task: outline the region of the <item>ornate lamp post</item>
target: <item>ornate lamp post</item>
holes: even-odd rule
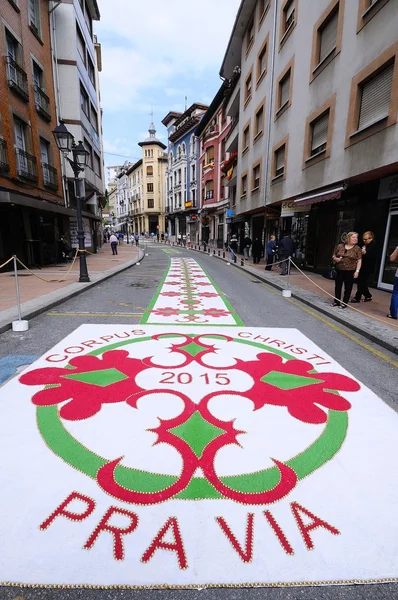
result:
[[[89,282],[90,279],[88,274],[85,249],[84,230],[82,215],[82,206],[81,179],[79,179],[79,174],[84,171],[87,165],[87,161],[90,154],[85,148],[81,140],[76,146],[73,135],[69,132],[64,124],[60,123],[53,131],[53,134],[59,149],[71,166],[74,174],[75,191],[77,211],[77,235],[78,239],[80,268],[79,282]],[[72,152],[72,159],[67,156]]]

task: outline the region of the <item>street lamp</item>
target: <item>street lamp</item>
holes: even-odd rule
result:
[[[87,267],[85,248],[84,231],[82,216],[82,208],[81,179],[79,179],[79,173],[83,172],[87,164],[88,158],[90,154],[85,148],[81,141],[76,145],[73,135],[67,129],[64,123],[61,123],[53,130],[53,134],[58,147],[71,166],[74,174],[75,191],[77,211],[77,235],[78,239],[80,268],[79,282],[90,282]],[[67,156],[72,152],[72,160]]]

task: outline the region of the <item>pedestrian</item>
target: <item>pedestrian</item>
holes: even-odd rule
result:
[[[118,237],[114,234],[113,233],[110,237],[110,243],[113,255],[117,255],[118,253]]]
[[[269,240],[266,246],[266,265],[265,270],[270,271],[272,270],[272,266],[274,262],[277,249],[276,239],[274,235],[272,235]]]
[[[139,235],[140,234],[136,233],[135,232],[134,237],[136,247],[140,246],[139,245]]]
[[[368,302],[373,299],[368,287],[370,278],[372,277],[375,268],[377,256],[377,251],[376,244],[374,240],[374,233],[370,231],[366,231],[362,237],[364,245],[362,248],[362,266],[357,281],[357,291],[354,297],[351,301],[353,303],[359,303],[363,295],[364,299],[364,302]]]
[[[182,244],[182,234],[179,234],[177,238],[177,245],[181,246]]]
[[[390,307],[390,311],[387,317],[396,320],[398,317],[398,268],[395,274],[393,291],[391,299]],[[394,262],[398,260],[398,245],[390,256],[390,261]]]
[[[118,235],[119,244],[120,246],[123,242],[124,236],[122,232],[119,232]]]
[[[157,241],[158,244],[160,240],[160,237],[159,230],[156,235]]]
[[[186,246],[187,240],[187,236],[184,234],[182,237],[182,243],[185,248]]]
[[[294,252],[294,244],[289,234],[285,233],[283,237],[280,241],[278,247],[278,252],[280,260],[284,262],[281,263],[281,275],[284,276],[288,275],[289,258],[293,256]]]
[[[244,247],[243,249],[244,253],[244,257],[245,259],[249,259],[249,255],[251,244],[252,246],[252,241],[250,237],[248,236],[247,235],[244,239],[243,245]]]
[[[236,256],[238,243],[236,235],[232,235],[229,246],[231,255],[231,260],[235,261],[236,260]]]
[[[258,237],[256,237],[252,244],[252,250],[253,264],[258,264],[260,261],[263,251],[263,246],[261,242]]]
[[[347,307],[353,286],[354,280],[358,278],[361,269],[362,259],[362,253],[361,249],[358,245],[358,233],[354,232],[349,232],[345,237],[345,243],[338,244],[331,259],[336,263],[335,296],[333,306],[338,307],[343,309]],[[343,284],[344,288],[343,303],[341,303],[341,299]]]

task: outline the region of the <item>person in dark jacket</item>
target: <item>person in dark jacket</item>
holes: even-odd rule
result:
[[[253,263],[257,265],[260,261],[262,254],[263,250],[263,246],[261,242],[258,237],[256,237],[252,244],[252,251]]]
[[[229,245],[231,256],[231,260],[235,261],[236,253],[237,253],[238,241],[236,235],[232,235]]]
[[[278,252],[280,260],[284,261],[281,265],[281,275],[287,275],[288,269],[289,257],[293,256],[294,252],[294,244],[289,234],[285,234],[283,238],[280,241],[278,245]]]
[[[269,240],[266,247],[266,265],[265,270],[271,271],[272,269],[272,265],[274,262],[276,254],[277,249],[277,245],[275,236],[273,235],[272,235]]]
[[[373,299],[368,287],[370,278],[373,275],[376,264],[377,254],[377,248],[374,239],[374,232],[368,231],[363,234],[362,238],[364,244],[362,248],[362,265],[357,281],[357,291],[354,297],[351,301],[353,303],[357,303],[361,302],[362,295],[364,298],[364,302],[368,302]]]

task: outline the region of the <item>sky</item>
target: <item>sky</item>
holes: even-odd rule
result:
[[[210,104],[221,84],[219,72],[239,5],[241,0],[203,0],[199,3],[194,3],[189,0],[148,0],[141,2],[134,0],[99,0],[101,20],[95,23],[95,31],[101,44],[103,69],[100,78],[101,103],[103,110],[103,123],[105,162],[106,166],[123,164],[127,159],[133,162],[141,157],[141,149],[136,145],[148,136],[148,129],[151,119],[150,113],[153,109],[158,138],[167,144],[167,131],[160,122],[170,110],[184,111],[186,95],[189,106],[195,102]]]

